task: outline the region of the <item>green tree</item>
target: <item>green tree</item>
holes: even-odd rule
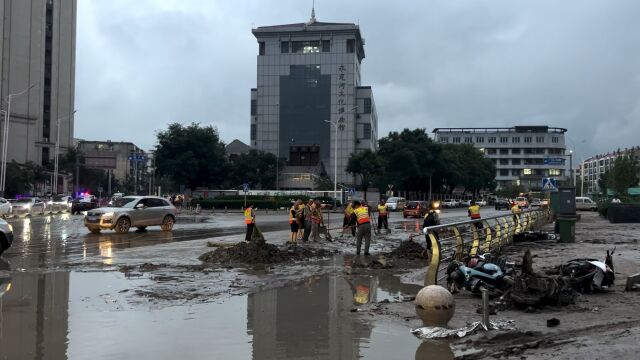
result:
[[[447,144],[443,146],[443,157],[448,165],[444,171],[446,181],[451,192],[455,186],[463,186],[465,190],[477,195],[481,189],[493,190],[496,185],[495,180],[496,168],[493,161],[485,157],[483,153],[478,149],[469,144]]]
[[[332,179],[326,174],[321,174],[320,176],[316,177],[314,177],[314,190],[319,191],[333,191],[334,189],[334,183]]]
[[[639,179],[638,175],[640,172],[640,167],[637,158],[631,154],[617,157],[612,168],[606,173],[606,183],[607,187],[613,189],[617,194],[622,195],[627,194],[627,189],[638,185]]]
[[[6,176],[5,197],[13,197],[17,195],[33,194],[36,183],[45,181],[47,177],[44,173],[44,168],[35,164],[32,162],[28,162],[25,164],[19,164],[12,160],[7,166],[6,170],[7,172]]]
[[[169,124],[168,129],[157,133],[158,143],[155,148],[156,164],[156,171],[159,176],[168,176],[172,182],[178,185],[184,185],[192,189],[201,186],[212,188],[219,188],[223,186],[228,172],[228,164],[224,145],[220,140],[217,129],[211,126],[201,126],[197,123],[184,126],[178,123]]]
[[[366,194],[374,175],[380,172],[382,168],[382,164],[378,154],[370,150],[367,150],[352,154],[349,159],[346,171],[352,174],[359,176],[361,181],[361,186],[364,193],[364,198],[366,201]]]
[[[251,188],[258,189],[276,189],[276,183],[277,157],[273,154],[255,150],[251,150],[246,154],[242,154],[230,160],[230,175],[227,181],[227,186],[231,187],[235,187],[247,182],[251,184]],[[280,169],[284,166],[281,159]]]
[[[500,189],[497,193],[499,196],[507,198],[514,198],[525,192],[525,191],[524,187],[520,185],[511,184],[509,185],[504,187]]]

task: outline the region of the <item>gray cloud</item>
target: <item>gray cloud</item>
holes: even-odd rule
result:
[[[508,126],[516,124],[545,124],[569,128],[569,145],[575,147],[579,157],[640,143],[640,22],[635,18],[640,12],[640,2],[632,0],[604,1],[399,1],[395,2],[363,0],[352,1],[318,0],[315,13],[320,21],[359,22],[366,41],[362,83],[373,86],[379,116],[380,134],[406,127]],[[310,1],[208,1],[204,0],[142,1],[114,1],[84,0],[78,2],[77,74],[77,137],[132,141],[147,149],[154,144],[154,130],[162,129],[170,122],[197,122],[216,125],[227,143],[236,137],[247,142],[249,134],[249,89],[255,86],[257,46],[250,27],[306,21],[309,16]]]

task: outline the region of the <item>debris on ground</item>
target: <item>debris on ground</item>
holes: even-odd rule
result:
[[[515,330],[514,321],[512,320],[500,320],[496,321],[490,321],[489,326],[485,326],[482,322],[478,321],[467,325],[467,326],[457,329],[450,329],[439,327],[422,327],[410,330],[417,337],[424,340],[431,339],[438,339],[456,337],[461,338],[474,333],[481,329],[487,330]]]
[[[302,246],[298,246],[294,245],[282,250],[278,246],[261,241],[254,241],[250,242],[240,242],[232,246],[218,248],[214,250],[201,255],[198,259],[205,263],[213,263],[232,264],[236,263],[249,264],[272,264],[290,261],[296,261],[308,259],[314,257],[324,257],[332,255],[331,251],[323,249],[314,249]]]
[[[552,318],[547,320],[547,327],[555,327],[559,325],[560,324],[560,320],[556,318]]]
[[[428,258],[426,248],[420,244],[411,240],[401,242],[399,247],[388,253],[388,257],[392,257],[406,259],[424,259]]]
[[[377,256],[379,257],[372,258],[358,259],[354,259],[351,266],[354,268],[359,268],[380,269],[389,269],[394,267],[394,264],[386,259],[384,256]]]
[[[557,234],[553,233],[541,231],[525,231],[518,234],[513,235],[513,242],[529,242],[547,240],[557,240]]]
[[[625,290],[626,291],[640,290],[640,272],[636,274],[630,275],[627,279]]]

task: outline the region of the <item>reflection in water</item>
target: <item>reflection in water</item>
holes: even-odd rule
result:
[[[25,218],[22,223],[22,237],[23,241],[27,242],[30,241],[31,233],[31,219],[29,218]]]
[[[450,347],[448,342],[444,340],[431,340],[429,341],[423,341],[421,345],[418,348],[415,355],[415,360],[454,360],[454,355]]]
[[[248,315],[247,332],[253,335],[253,359],[293,358],[298,359],[349,359],[358,357],[361,339],[370,338],[371,326],[360,322],[347,315],[352,307],[355,296],[349,296],[354,288],[371,286],[370,279],[354,286],[340,277],[329,277],[313,278],[300,285],[269,290],[249,295],[247,309]],[[369,287],[368,295],[373,293]]]
[[[68,326],[69,273],[52,273],[42,274],[20,273],[14,276],[4,294],[0,298],[0,359],[66,359],[67,343],[66,338]]]
[[[100,255],[101,257],[105,258],[103,262],[106,264],[110,265],[113,263],[112,254],[112,242],[110,241],[102,241],[99,243],[99,247]]]

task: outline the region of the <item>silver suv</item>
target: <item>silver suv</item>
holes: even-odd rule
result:
[[[0,255],[12,245],[13,239],[13,229],[12,225],[8,223],[4,220],[0,219]]]
[[[118,233],[127,233],[131,227],[135,227],[142,231],[148,226],[160,226],[163,231],[171,231],[176,219],[176,208],[165,199],[153,196],[127,196],[116,199],[110,207],[102,207],[88,211],[84,219],[85,226],[93,233],[98,233],[102,230],[114,230]]]

